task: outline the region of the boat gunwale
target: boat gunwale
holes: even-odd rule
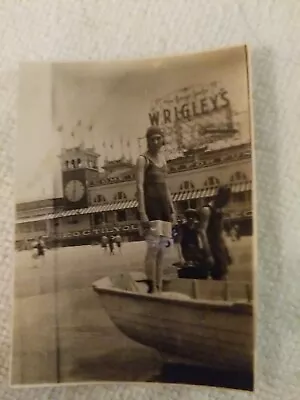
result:
[[[190,298],[191,299],[186,299],[170,298],[161,296],[157,296],[154,294],[142,293],[138,293],[121,289],[114,287],[97,287],[94,283],[92,286],[94,291],[101,296],[101,294],[116,295],[124,297],[133,297],[147,299],[151,299],[153,302],[171,304],[177,303],[179,305],[184,306],[188,306],[191,308],[200,308],[206,310],[211,309],[215,311],[224,312],[229,312],[234,314],[238,314],[253,315],[253,301],[237,301],[213,300],[197,299],[197,300]]]

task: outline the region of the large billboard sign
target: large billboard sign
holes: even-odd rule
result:
[[[202,145],[219,140],[223,140],[232,137],[238,132],[233,121],[233,114],[232,105],[230,99],[230,93],[222,86],[216,82],[212,82],[206,85],[196,85],[182,88],[153,101],[149,114],[149,120],[151,125],[158,125],[164,129],[166,136],[166,140],[169,145],[176,143],[178,150],[197,145]]]

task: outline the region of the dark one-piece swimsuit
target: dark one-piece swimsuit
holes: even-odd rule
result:
[[[159,220],[164,221],[171,222],[171,206],[169,200],[167,187],[166,180],[167,170],[167,166],[165,165],[161,167],[157,166],[152,160],[145,155],[142,156],[146,159],[147,164],[145,168],[144,184],[144,188],[145,210],[149,221]]]

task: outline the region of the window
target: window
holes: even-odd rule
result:
[[[102,203],[106,202],[106,199],[103,195],[100,194],[96,195],[94,202],[95,201],[97,203]]]
[[[220,183],[219,179],[213,176],[209,177],[208,177],[204,183],[204,187],[206,187],[219,186],[220,184]]]
[[[26,233],[31,232],[33,230],[32,227],[32,223],[22,223],[18,225],[19,227],[19,232]]]
[[[190,208],[197,209],[197,200],[195,199],[191,199],[190,201],[189,199],[189,204]]]
[[[189,181],[184,181],[180,186],[180,191],[193,190],[195,189],[195,184],[194,186],[193,182]]]
[[[127,197],[125,193],[121,191],[117,193],[116,194],[114,197],[115,202],[116,201],[121,200],[127,200]]]
[[[71,217],[67,217],[66,220],[68,224],[77,224],[78,222],[78,218],[75,216],[69,216]]]
[[[126,215],[126,211],[124,210],[119,210],[117,211],[116,212],[116,217],[118,218],[116,218],[118,222],[123,222],[127,220]]]
[[[46,225],[45,221],[36,221],[34,222],[33,223],[33,230],[36,232],[41,231],[45,231],[46,229]]]
[[[95,225],[99,225],[106,222],[106,214],[104,213],[98,213],[94,214],[94,221]]]
[[[246,200],[246,196],[245,192],[239,192],[237,193],[233,193],[232,200],[232,202],[236,202],[238,203],[247,201]]]
[[[248,180],[246,174],[240,171],[235,172],[231,177],[230,180],[231,183],[237,182],[246,181]]]

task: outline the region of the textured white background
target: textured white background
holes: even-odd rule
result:
[[[300,98],[300,2],[296,0],[172,0],[34,0],[30,1],[1,0],[0,5],[0,177],[1,181],[0,202],[0,292],[1,296],[0,315],[0,372],[1,378],[0,399],[64,399],[68,400],[87,399],[140,399],[144,398],[187,399],[249,399],[252,395],[242,392],[199,387],[170,386],[102,385],[51,388],[9,389],[7,381],[10,341],[11,287],[14,254],[12,243],[14,224],[13,182],[16,123],[16,103],[18,83],[18,62],[26,60],[91,60],[145,57],[203,50],[248,42],[252,47],[254,113],[256,136],[257,176],[259,274],[258,279],[259,304],[258,315],[258,346],[257,375],[255,400],[300,399],[300,357],[300,283],[300,108],[297,102]]]

